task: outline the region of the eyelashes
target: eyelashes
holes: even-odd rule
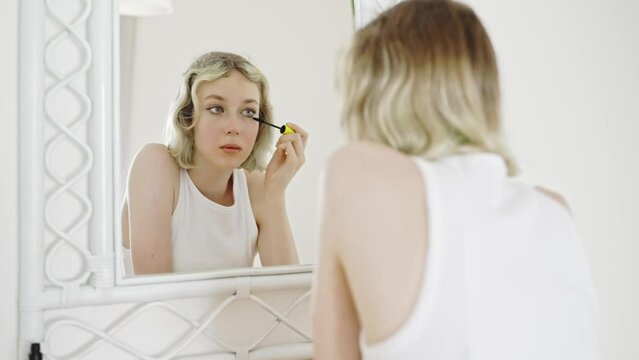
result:
[[[253,109],[250,108],[243,110],[242,114],[248,117],[252,117],[257,116],[257,111]]]
[[[212,106],[208,108],[207,107],[207,112],[208,111],[213,114],[222,114],[224,111],[222,107],[220,106]]]
[[[206,110],[215,115],[219,115],[224,113],[224,108],[218,105],[214,105],[209,107]],[[242,110],[241,114],[244,116],[252,118],[252,117],[257,116],[257,110],[252,108],[247,108]]]

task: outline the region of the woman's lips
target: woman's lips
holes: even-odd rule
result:
[[[241,151],[241,147],[237,146],[239,145],[229,144],[227,144],[220,147],[225,153],[229,153],[231,154],[236,153]]]

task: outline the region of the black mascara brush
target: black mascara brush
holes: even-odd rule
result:
[[[290,127],[286,125],[279,126],[269,123],[262,119],[255,117],[251,118],[256,121],[273,127],[278,129],[280,133],[281,134],[285,135],[286,134],[291,134],[296,132]]]

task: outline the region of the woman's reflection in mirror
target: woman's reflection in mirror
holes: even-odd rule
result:
[[[195,59],[185,73],[167,121],[165,144],[147,144],[136,154],[129,171],[125,198],[122,209],[123,249],[126,273],[131,275],[179,272],[198,272],[216,269],[252,266],[257,252],[263,266],[298,264],[297,251],[286,212],[285,192],[289,183],[304,163],[307,134],[299,125],[288,123],[295,133],[280,136],[272,152],[275,130],[252,119],[256,117],[272,123],[272,107],[269,101],[269,85],[263,73],[243,57],[232,53],[210,52]]]

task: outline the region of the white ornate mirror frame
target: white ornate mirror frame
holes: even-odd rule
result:
[[[31,343],[39,343],[46,359],[121,358],[152,359],[196,358],[219,359],[256,359],[309,358],[313,352],[309,329],[308,308],[312,265],[219,271],[207,274],[154,276],[125,279],[115,265],[118,206],[113,196],[118,157],[117,130],[118,86],[118,26],[117,1],[78,0],[74,1],[25,0],[20,3],[20,342],[19,358],[26,360]],[[245,336],[247,324],[254,330],[249,338]],[[228,341],[216,328],[233,338]]]

